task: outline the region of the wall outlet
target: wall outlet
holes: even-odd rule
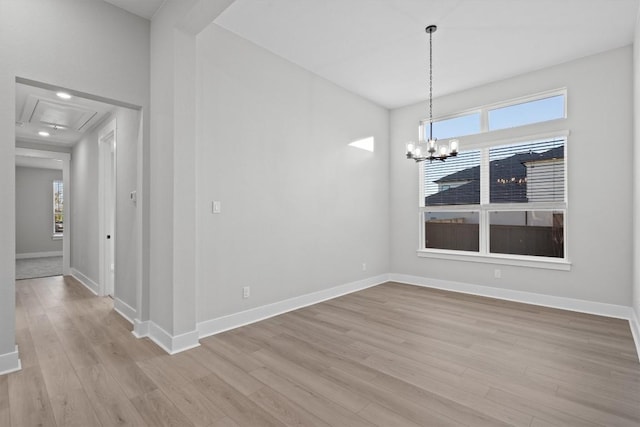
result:
[[[499,278],[497,279],[501,278],[501,270],[499,269],[494,269],[494,278]]]
[[[245,286],[244,288],[243,286],[243,298],[246,299],[250,297],[250,288],[249,286]]]
[[[367,269],[367,265],[364,261],[362,264],[362,271],[366,271]]]
[[[221,202],[219,201],[212,201],[212,212],[213,214],[217,214],[221,213]]]

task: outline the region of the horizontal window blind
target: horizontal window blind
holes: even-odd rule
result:
[[[491,203],[563,202],[565,195],[565,139],[556,139],[507,145],[492,148],[489,150],[490,174],[489,194]]]
[[[460,152],[457,157],[449,158],[445,162],[438,161],[426,162],[424,166],[424,188],[425,206],[446,205],[457,205],[480,204],[480,164],[481,152],[477,150]]]

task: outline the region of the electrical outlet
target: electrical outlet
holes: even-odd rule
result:
[[[500,277],[501,279],[501,270],[499,269],[494,269],[494,277],[499,279]]]
[[[367,265],[364,261],[362,264],[362,271],[366,271],[367,269]]]
[[[250,297],[250,288],[249,286],[245,286],[244,288],[243,286],[243,298],[246,299]]]
[[[221,202],[219,201],[213,201],[212,204],[212,212],[213,214],[217,214],[221,213]]]

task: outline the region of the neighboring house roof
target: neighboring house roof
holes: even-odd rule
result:
[[[527,153],[520,153],[498,160],[490,161],[490,203],[513,202],[527,202],[527,169],[525,163],[564,158],[564,145],[540,153],[531,152]],[[480,166],[474,166],[448,175],[435,181],[438,185],[450,182],[470,181],[465,184],[439,192],[425,198],[425,205],[480,204]]]

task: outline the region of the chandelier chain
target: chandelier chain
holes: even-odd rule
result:
[[[433,117],[432,110],[433,110],[432,103],[433,96],[432,89],[433,85],[432,68],[433,61],[432,48],[432,31],[429,34],[429,107],[430,129],[430,140],[434,139],[433,138],[432,130],[433,126],[433,122],[432,117]]]

